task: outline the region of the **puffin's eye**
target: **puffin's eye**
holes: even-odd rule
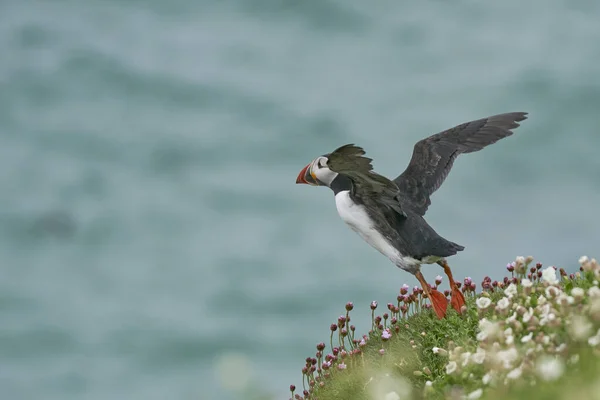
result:
[[[326,166],[324,161],[321,158],[318,162],[318,167],[320,168],[324,168]]]

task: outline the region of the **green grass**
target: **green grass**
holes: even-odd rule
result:
[[[513,274],[494,287],[489,279],[483,292],[466,291],[467,309],[462,315],[450,309],[445,319],[438,320],[426,306],[421,294],[398,299],[397,305],[388,304],[388,311],[379,316],[373,311],[371,328],[364,341],[343,318],[331,328],[333,350],[321,347],[314,359],[308,358],[302,384],[294,393],[296,398],[327,400],[333,399],[354,400],[449,399],[477,398],[488,399],[526,398],[531,399],[600,399],[600,344],[596,344],[595,335],[600,339],[600,290],[598,286],[600,267],[595,260],[580,259],[582,272],[568,276],[562,271],[557,282],[540,267],[529,267],[530,259],[519,258]],[[523,284],[529,273],[532,286]],[[350,318],[351,304],[346,307],[346,318]],[[519,283],[508,288],[511,280]],[[389,332],[392,337],[384,338],[384,332]],[[543,271],[545,279],[537,278]],[[413,312],[405,313],[406,307]],[[441,349],[435,354],[433,348]]]
[[[442,375],[445,367],[445,359],[433,353],[432,347],[447,347],[448,342],[463,343],[469,342],[476,332],[478,321],[477,313],[473,308],[474,300],[470,299],[470,311],[463,318],[453,310],[449,311],[446,319],[436,320],[431,311],[421,312],[398,322],[401,330],[388,341],[384,342],[378,329],[372,333],[367,345],[362,349],[362,354],[352,356],[353,360],[345,370],[333,371],[331,380],[314,393],[320,399],[335,399],[370,400],[373,396],[373,381],[369,382],[372,377],[392,381],[396,378],[407,380],[413,389],[421,389],[427,380]],[[379,354],[381,349],[385,351],[384,355]],[[392,383],[390,391],[395,389]],[[384,374],[391,374],[387,378]]]

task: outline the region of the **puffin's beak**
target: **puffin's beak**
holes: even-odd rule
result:
[[[318,184],[316,179],[310,170],[310,164],[309,164],[303,168],[300,172],[297,178],[296,183],[299,184],[307,184],[315,186],[319,185]]]

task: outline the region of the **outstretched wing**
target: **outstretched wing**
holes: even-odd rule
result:
[[[425,214],[431,202],[429,196],[440,187],[450,171],[454,161],[459,154],[477,151],[505,137],[512,135],[512,130],[519,126],[518,122],[525,120],[527,113],[523,112],[514,112],[496,115],[462,124],[422,140],[415,144],[411,160],[405,171],[394,180],[413,210],[421,215]]]

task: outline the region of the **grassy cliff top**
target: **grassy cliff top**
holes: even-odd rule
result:
[[[478,286],[467,277],[461,285],[469,306],[460,314],[450,309],[446,318],[438,321],[419,288],[411,290],[405,284],[395,300],[382,307],[375,302],[371,303],[372,323],[369,332],[361,336],[350,322],[353,303],[346,304],[346,311],[330,328],[329,344],[318,343],[316,355],[307,358],[302,371],[302,385],[291,387],[291,398],[329,400],[480,399],[520,398],[537,399],[600,399],[600,303],[600,266],[596,260],[581,256],[578,273],[568,274],[562,269],[534,264],[532,257],[517,257],[516,261],[507,265],[508,276],[496,281],[488,277]]]

